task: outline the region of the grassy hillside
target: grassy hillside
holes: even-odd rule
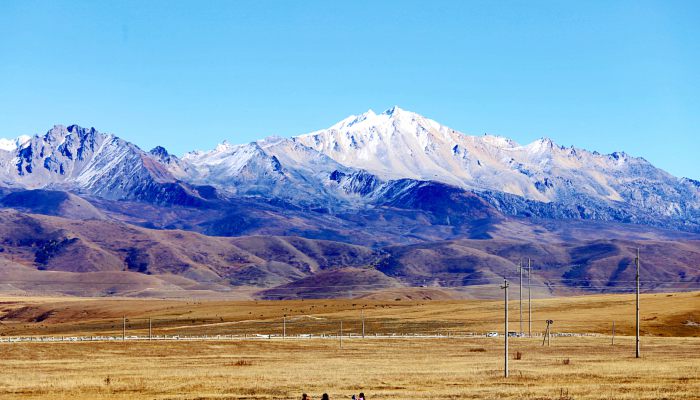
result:
[[[437,298],[494,297],[479,286],[499,283],[503,277],[516,278],[518,261],[526,256],[533,259],[532,281],[538,296],[610,292],[630,292],[634,275],[635,248],[642,248],[643,290],[691,290],[700,288],[700,275],[696,265],[700,259],[700,240],[674,240],[641,236],[639,241],[629,239],[561,240],[559,227],[540,233],[517,231],[511,224],[509,230],[489,240],[464,239],[375,248],[342,242],[289,236],[214,237],[181,230],[155,230],[104,219],[79,220],[4,210],[0,215],[0,293],[19,295],[129,296],[133,297],[273,299],[370,296],[381,289],[411,286],[444,291]],[[607,236],[607,231],[600,231],[597,236]]]

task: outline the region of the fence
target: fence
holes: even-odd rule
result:
[[[433,338],[487,337],[491,331],[503,336],[502,321],[494,321],[492,326],[485,326],[483,320],[415,320],[395,318],[329,318],[304,315],[262,320],[227,320],[223,318],[168,318],[164,317],[105,319],[78,321],[68,324],[47,325],[41,322],[3,323],[0,327],[0,342],[37,341],[156,340],[250,339],[339,338],[342,320],[342,336],[348,338],[409,338],[414,337]],[[581,331],[579,325],[559,321],[553,336],[592,336],[600,333]],[[533,320],[533,336],[541,336],[545,319]],[[510,331],[511,336],[519,336],[521,332]],[[511,326],[517,327],[517,321],[511,319]]]

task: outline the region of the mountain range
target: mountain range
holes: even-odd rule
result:
[[[210,151],[193,151],[178,158],[160,146],[147,152],[116,136],[77,126],[56,125],[45,134],[0,140],[0,214],[5,226],[0,258],[6,291],[109,295],[168,295],[240,293],[254,297],[275,298],[347,295],[349,287],[355,296],[374,289],[426,286],[463,293],[511,274],[519,257],[536,257],[537,281],[543,293],[624,290],[617,282],[631,273],[629,248],[643,247],[651,258],[649,288],[691,288],[700,282],[700,241],[700,181],[674,177],[643,159],[620,152],[605,155],[572,147],[561,147],[546,137],[524,146],[501,136],[468,136],[417,114],[395,107],[377,115],[371,111],[344,119],[329,128],[289,138],[271,137],[236,146],[225,141]],[[85,285],[85,278],[93,274],[100,281],[125,281],[119,285]],[[663,246],[679,251],[671,257]]]

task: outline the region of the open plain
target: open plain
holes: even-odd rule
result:
[[[123,315],[128,314],[126,336],[147,335],[147,317],[156,322],[153,336],[178,335],[181,340],[142,340],[40,343],[34,342],[0,342],[0,399],[295,399],[304,391],[316,398],[327,391],[334,400],[364,391],[370,399],[697,399],[700,388],[700,293],[642,295],[642,359],[634,358],[633,295],[603,295],[533,300],[533,335],[541,334],[544,319],[554,319],[554,334],[570,333],[578,336],[553,336],[550,346],[542,346],[542,337],[510,338],[510,378],[503,378],[503,337],[487,338],[482,333],[503,330],[503,303],[495,301],[426,301],[359,299],[342,300],[241,302],[51,298],[2,298],[2,337],[112,335],[118,339],[123,333]],[[510,330],[519,331],[519,303],[510,302]],[[341,320],[345,323],[342,347],[337,328]],[[361,337],[361,315],[365,315],[366,338]],[[428,338],[404,336],[417,333],[443,336]],[[614,346],[610,334],[615,319],[617,335]]]

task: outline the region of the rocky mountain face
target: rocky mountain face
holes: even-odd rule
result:
[[[309,209],[323,209],[332,212],[371,208],[379,204],[390,204],[397,191],[432,182],[441,183],[432,190],[472,192],[502,213],[513,216],[626,222],[700,232],[700,184],[691,179],[674,177],[644,160],[620,152],[606,155],[575,148],[564,148],[545,138],[524,146],[497,136],[468,136],[419,115],[395,107],[380,114],[371,112],[350,117],[327,129],[292,138],[271,138],[240,145],[224,142],[212,150],[191,152],[178,159],[161,146],[147,152],[114,136],[75,126],[56,126],[44,135],[3,141],[14,144],[0,148],[0,182],[8,188],[67,190],[113,200],[135,200],[161,204],[205,206],[211,201],[247,197],[270,199]]]
[[[28,189],[51,189],[90,194],[107,199],[122,200],[135,200],[171,204],[201,204],[201,198],[196,188],[176,180],[157,156],[151,155],[142,151],[138,147],[115,136],[101,133],[92,128],[87,129],[74,125],[66,127],[57,125],[42,136],[34,136],[13,150],[0,150],[0,181],[5,187]]]
[[[543,138],[527,145],[520,145],[506,138],[494,136],[468,136],[414,113],[395,107],[379,115],[372,112],[350,117],[327,129],[300,136],[294,139],[349,167],[361,168],[383,180],[402,179],[437,181],[476,192],[508,214],[564,218],[597,219],[652,224],[681,228],[691,225],[697,230],[700,214],[700,190],[691,180],[677,178],[655,167],[642,158],[637,158],[618,152],[606,155],[575,148],[558,146],[551,139]]]
[[[56,126],[43,135],[0,140],[0,208],[12,210],[4,218],[9,226],[21,226],[24,221],[43,228],[7,230],[0,261],[12,253],[11,274],[64,273],[128,274],[127,281],[167,292],[202,287],[217,293],[244,285],[265,289],[259,296],[277,298],[311,295],[303,288],[326,283],[330,286],[396,288],[405,285],[434,285],[445,287],[495,282],[515,265],[509,257],[530,252],[550,261],[541,273],[542,286],[580,288],[602,291],[615,285],[615,276],[628,273],[628,244],[682,242],[682,256],[672,260],[673,272],[654,265],[658,278],[689,289],[700,275],[689,267],[700,259],[695,248],[700,231],[700,182],[672,176],[644,160],[620,152],[606,155],[575,148],[564,148],[545,138],[524,146],[497,136],[468,136],[419,115],[395,107],[380,114],[369,112],[348,118],[327,129],[291,138],[272,137],[237,146],[226,142],[209,151],[194,151],[178,157],[159,146],[147,152],[115,136],[76,126]],[[264,258],[254,252],[240,243],[266,249]],[[302,263],[290,259],[291,247],[305,249],[295,255]],[[164,276],[176,276],[186,280],[176,284]],[[118,245],[107,244],[113,234],[119,236]],[[53,218],[36,222],[39,214]],[[143,293],[131,287],[123,293]],[[664,253],[650,244],[659,257]]]

